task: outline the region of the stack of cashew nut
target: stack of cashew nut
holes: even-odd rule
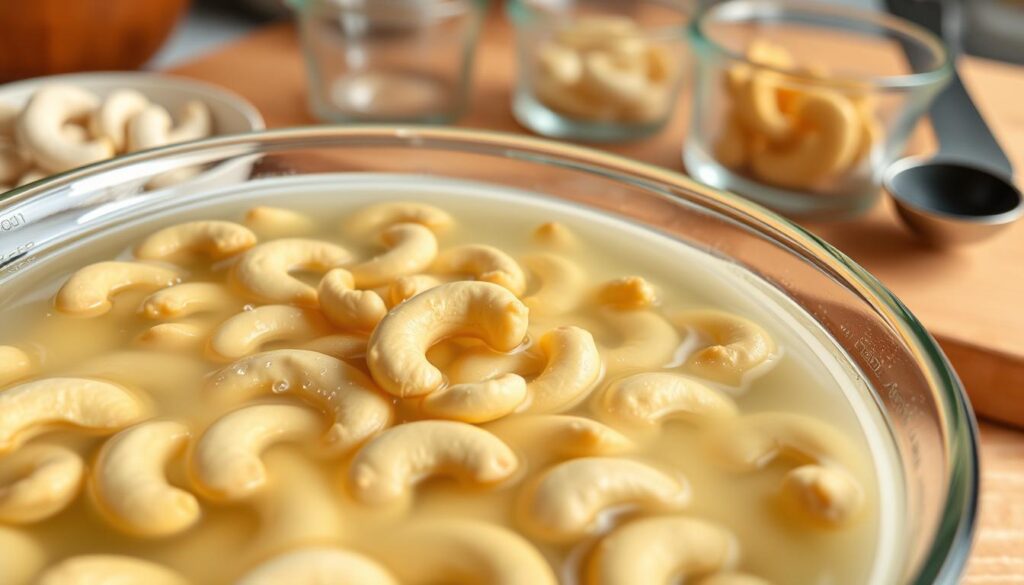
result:
[[[184,103],[175,121],[167,110],[134,89],[117,89],[102,97],[80,87],[63,84],[46,85],[34,93],[22,109],[0,103],[0,191],[23,185],[48,176],[125,153],[209,136],[213,131],[209,107],[203,101],[193,100]],[[152,187],[163,187],[185,179],[194,171],[182,171],[162,175],[153,179]]]
[[[475,243],[448,244],[458,222],[445,210],[419,202],[384,202],[348,215],[336,237],[314,238],[316,220],[291,210],[261,206],[248,212],[243,223],[219,220],[193,221],[157,230],[134,248],[133,259],[101,262],[77,269],[55,295],[55,310],[85,320],[111,320],[137,348],[71,375],[47,371],[42,354],[28,346],[0,345],[0,566],[22,581],[51,585],[106,583],[184,584],[187,580],[175,567],[111,553],[58,557],[17,530],[57,517],[87,492],[87,506],[111,528],[154,546],[169,538],[185,539],[219,506],[251,507],[262,523],[235,581],[240,585],[451,583],[554,584],[558,570],[541,551],[582,549],[578,583],[603,584],[692,582],[715,585],[768,583],[738,570],[745,568],[739,540],[726,526],[687,512],[694,495],[686,476],[643,453],[665,424],[682,424],[706,433],[737,482],[777,459],[794,463],[778,488],[778,510],[807,517],[809,529],[840,529],[856,521],[863,499],[844,437],[816,420],[783,413],[742,414],[733,396],[776,361],[779,349],[766,331],[748,319],[716,309],[665,312],[656,287],[640,276],[623,277],[594,285],[577,259],[578,239],[562,224],[544,224],[534,235],[534,250],[518,258],[497,247]],[[190,355],[210,365],[195,419],[176,419],[165,407],[178,401],[150,391],[146,381],[116,375],[123,360],[160,360],[165,355]],[[469,499],[480,493],[509,492],[511,526],[475,519],[416,514],[418,499],[439,488]],[[387,515],[393,528],[384,540],[345,537],[344,505]],[[85,443],[49,442],[48,433],[57,428]],[[126,313],[119,298],[131,290],[143,300]],[[319,465],[330,465],[342,481],[325,481]],[[319,461],[277,448],[297,444]],[[339,242],[353,242],[370,252],[357,255]],[[299,272],[320,274],[318,283],[296,276]]]

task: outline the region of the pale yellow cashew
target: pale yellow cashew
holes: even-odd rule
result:
[[[453,357],[449,363],[443,365],[450,384],[462,384],[494,379],[507,374],[513,373],[525,377],[535,376],[544,370],[547,358],[530,349],[508,353],[497,352],[486,346],[481,345],[466,348]],[[431,363],[439,363],[431,358]]]
[[[266,206],[258,206],[246,211],[243,223],[250,229],[264,239],[274,239],[284,237],[296,237],[305,236],[316,231],[316,222],[308,216],[293,210],[282,208]]]
[[[368,339],[364,336],[352,334],[335,334],[318,338],[299,345],[298,349],[308,350],[341,359],[361,358],[365,356],[367,347]]]
[[[372,559],[359,553],[339,548],[318,547],[301,549],[277,556],[253,569],[234,584],[239,585],[398,585],[398,582],[387,569]]]
[[[156,350],[177,351],[193,350],[202,347],[210,332],[211,328],[208,324],[194,323],[161,323],[146,330],[139,335],[136,341],[138,345]]]
[[[262,452],[273,444],[289,441],[311,441],[322,435],[326,426],[320,414],[304,406],[280,404],[261,404],[244,407],[229,413],[210,425],[196,445],[191,458],[192,475],[204,494],[219,500],[240,500],[264,488],[267,482],[267,470],[261,459]]]
[[[582,75],[582,61],[578,52],[574,50],[555,43],[546,42],[537,47],[536,54],[538,70],[536,74],[544,77],[552,82],[564,86],[571,86],[577,83]]]
[[[36,585],[188,585],[187,580],[173,571],[155,563],[131,557],[110,555],[84,555],[70,558],[48,568],[37,578]]]
[[[485,428],[512,446],[529,453],[527,460],[534,464],[554,457],[567,458],[590,456],[615,455],[627,452],[634,448],[633,441],[612,428],[590,418],[568,415],[517,415],[507,417],[489,424]]]
[[[649,370],[663,367],[671,361],[680,344],[679,334],[673,326],[660,315],[649,310],[623,311],[605,309],[600,312],[601,318],[618,337],[618,342],[614,346],[601,348],[607,370],[614,372],[630,370]]]
[[[188,258],[198,254],[204,255],[213,260],[218,260],[239,254],[257,244],[257,236],[244,226],[227,221],[211,220],[203,220],[184,223],[164,228],[152,234],[136,247],[135,256],[140,259],[149,260],[174,260],[180,257]]]
[[[265,393],[292,393],[325,410],[334,420],[326,434],[326,443],[331,451],[338,454],[345,453],[391,424],[393,415],[391,402],[376,391],[372,381],[359,370],[334,357],[311,351],[295,349],[271,351],[250,356],[227,366],[212,377],[210,384],[211,391],[230,400],[243,401]]]
[[[10,452],[29,439],[58,426],[70,426],[95,434],[109,434],[136,422],[146,416],[148,409],[144,402],[123,387],[111,383],[82,378],[48,378],[20,384],[0,392],[0,453]]]
[[[373,330],[387,312],[387,307],[380,295],[373,291],[355,289],[356,284],[351,272],[343,268],[335,268],[324,275],[319,284],[318,293],[320,308],[329,321],[336,327],[366,331]]]
[[[0,526],[0,565],[4,571],[3,575],[7,585],[28,585],[37,581],[33,580],[47,564],[47,549],[43,547],[38,537],[31,535],[24,530]]]
[[[543,371],[529,383],[527,388],[531,400],[527,411],[534,413],[547,413],[564,411],[583,400],[593,388],[602,375],[602,358],[591,334],[582,328],[570,326],[556,328],[543,334],[538,341],[538,347],[546,359],[546,365]]]
[[[597,294],[597,301],[603,305],[622,310],[628,310],[648,308],[657,303],[657,296],[654,286],[645,279],[638,276],[630,276],[613,280],[606,283],[599,288]]]
[[[773,360],[777,350],[774,340],[764,329],[752,321],[731,313],[709,309],[688,311],[677,314],[671,319],[677,326],[693,330],[705,340],[701,347],[688,358],[685,365],[687,371],[701,378],[734,386],[740,385],[748,374]]]
[[[51,517],[65,509],[78,496],[84,474],[84,462],[78,454],[64,447],[44,444],[29,444],[0,460],[0,523],[26,524],[38,522]]]
[[[170,536],[185,531],[199,520],[201,513],[198,501],[192,494],[168,483],[164,468],[172,458],[184,451],[190,439],[189,429],[181,423],[170,421],[150,421],[125,430],[106,441],[97,458],[91,479],[91,487],[97,506],[112,524],[124,531],[137,536],[153,538]]]
[[[75,141],[63,133],[63,128],[69,120],[85,117],[99,106],[99,99],[89,92],[73,85],[47,85],[36,92],[18,118],[17,127],[19,142],[30,154],[35,163],[49,173],[63,172],[72,168],[106,159],[114,155],[114,147],[107,138],[99,138],[84,142]]]
[[[448,337],[467,336],[479,337],[497,351],[511,351],[525,339],[528,322],[528,309],[507,289],[491,283],[462,281],[439,286],[422,293],[396,307],[384,317],[371,336],[367,354],[367,364],[376,382],[387,392],[400,397],[422,396],[440,389],[446,381],[444,375],[425,358],[428,347]]]
[[[356,286],[360,288],[369,288],[387,284],[399,277],[416,274],[429,268],[437,256],[438,252],[437,240],[433,232],[427,227],[417,223],[400,223],[389,226],[381,232],[380,237],[387,251],[366,261],[348,267],[355,281]]]
[[[151,102],[141,93],[132,89],[117,89],[104,98],[101,105],[90,115],[89,126],[92,135],[108,139],[116,152],[124,152],[127,147],[127,128],[130,120],[144,110]]]
[[[572,250],[578,246],[578,239],[571,229],[559,222],[546,222],[537,227],[532,234],[533,240],[537,243],[557,250],[566,251]]]
[[[176,126],[169,112],[164,107],[151,103],[130,119],[128,127],[128,146],[131,151],[141,150],[178,142],[182,142],[210,136],[212,129],[209,109],[202,101],[190,100],[183,104],[179,112],[179,120]]]
[[[264,305],[235,315],[223,322],[213,333],[210,339],[209,348],[215,358],[224,361],[235,360],[258,351],[262,345],[277,341],[307,340],[325,335],[331,331],[331,327],[321,314],[317,311],[284,305]]]
[[[701,580],[697,581],[696,585],[772,585],[769,581],[752,575],[735,572],[724,572],[711,575]]]
[[[451,475],[466,483],[482,485],[495,484],[510,477],[519,467],[518,457],[507,445],[491,433],[470,424],[450,421],[420,421],[399,425],[387,430],[368,442],[353,459],[349,473],[349,482],[356,499],[367,504],[380,505],[408,498],[414,485],[434,475]]]
[[[575,263],[561,256],[549,253],[531,254],[524,258],[522,264],[541,282],[531,295],[523,297],[523,301],[535,315],[560,315],[571,312],[581,305],[586,282],[586,273]]]
[[[419,294],[444,283],[445,282],[435,276],[424,274],[405,276],[398,278],[389,285],[387,297],[388,306],[392,308]]]
[[[425,226],[436,234],[442,233],[452,227],[455,222],[453,217],[447,212],[435,206],[418,202],[395,201],[381,203],[369,206],[354,213],[343,222],[343,231],[358,234],[376,233],[389,226],[400,223],[417,223]]]
[[[455,420],[472,423],[480,423],[495,420],[514,412],[527,399],[527,383],[520,375],[510,373],[501,375],[493,379],[476,382],[450,385],[429,394],[422,399],[421,410],[431,417]]]
[[[176,283],[180,277],[179,272],[164,267],[134,262],[108,261],[92,264],[80,269],[69,278],[57,293],[55,304],[59,311],[81,317],[96,317],[106,313],[112,308],[111,297],[124,290],[131,289],[153,290],[168,287]]]
[[[587,585],[619,585],[629,583],[642,583],[652,585],[669,585],[680,580],[687,582],[693,577],[721,570],[734,563],[739,551],[737,539],[727,530],[713,523],[682,516],[663,516],[635,520],[614,529],[597,544],[587,565]]]
[[[661,88],[648,79],[646,69],[618,58],[609,52],[602,51],[584,54],[583,59],[583,74],[580,83],[590,95],[601,96],[601,100],[613,104],[618,107],[634,107],[644,102],[650,95],[658,92]]]
[[[309,307],[317,307],[317,290],[292,276],[289,272],[300,269],[324,272],[350,261],[350,253],[339,246],[323,241],[309,239],[287,238],[260,244],[244,253],[239,261],[233,268],[232,275],[236,283],[249,294],[265,302],[289,303]]]
[[[598,530],[601,513],[612,508],[620,508],[626,505],[648,511],[662,511],[679,510],[690,502],[690,488],[684,479],[674,477],[652,466],[628,459],[600,457],[588,457],[569,460],[549,468],[530,486],[520,493],[520,519],[524,527],[537,538],[552,542],[564,543],[576,541]]]
[[[812,520],[827,527],[840,527],[848,523],[863,506],[865,497],[859,482],[841,467],[810,464],[793,469],[784,476],[780,489],[780,493],[784,504],[804,513]]]
[[[241,303],[224,285],[204,282],[189,282],[176,285],[157,291],[145,299],[140,308],[140,313],[150,319],[168,320],[187,317],[195,314],[209,312],[232,312],[240,309]]]
[[[0,345],[0,387],[2,387],[29,376],[33,371],[35,367],[32,358],[23,350],[14,346],[4,345]]]
[[[443,274],[467,274],[472,276],[474,280],[493,283],[504,287],[517,296],[522,295],[526,288],[526,277],[521,267],[511,256],[499,249],[491,246],[479,244],[470,244],[449,249],[439,254],[433,269]]]
[[[666,420],[681,419],[702,424],[737,416],[738,409],[734,401],[723,393],[684,376],[668,372],[651,372],[632,375],[614,382],[600,395],[599,406],[603,416],[628,426],[641,427],[654,427]]]

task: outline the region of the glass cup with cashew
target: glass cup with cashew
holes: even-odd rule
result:
[[[695,57],[695,98],[690,128],[683,150],[688,173],[707,184],[734,191],[788,215],[845,217],[864,211],[876,202],[884,169],[904,152],[911,130],[948,78],[951,64],[940,40],[924,29],[894,17],[831,6],[767,0],[735,0],[708,7],[696,16],[689,29]]]

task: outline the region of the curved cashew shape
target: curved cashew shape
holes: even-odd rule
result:
[[[521,492],[520,507],[523,526],[538,538],[552,542],[569,542],[578,540],[597,530],[600,513],[607,509],[628,504],[647,510],[663,511],[681,509],[690,502],[689,484],[649,465],[628,459],[597,457],[588,457],[571,460],[555,465],[541,475],[530,488]]]
[[[209,136],[212,132],[212,124],[209,109],[204,102],[197,100],[189,100],[183,104],[179,111],[178,125],[176,127],[169,112],[164,107],[154,104],[149,104],[131,119],[128,126],[128,146],[131,151],[151,148],[167,144],[192,140]]]
[[[597,421],[584,417],[569,415],[523,415],[507,417],[489,424],[485,428],[512,446],[528,451],[533,456],[526,458],[533,463],[552,456],[568,458],[589,456],[616,455],[630,451],[635,446],[631,440],[617,431]]]
[[[277,350],[253,355],[233,363],[214,375],[211,384],[213,390],[234,400],[242,401],[267,392],[280,393],[291,392],[327,411],[333,418],[333,423],[326,433],[326,441],[331,451],[338,454],[344,453],[390,425],[393,417],[392,403],[377,392],[371,380],[359,370],[334,357],[307,350]]]
[[[216,358],[228,361],[238,359],[258,351],[261,346],[276,341],[289,341],[314,338],[328,333],[332,330],[327,322],[319,312],[285,305],[265,305],[233,315],[215,330],[210,340],[209,349]]]
[[[732,564],[737,556],[739,546],[734,534],[715,524],[683,516],[663,516],[635,520],[614,529],[597,544],[587,566],[587,585],[617,585],[625,583],[643,583],[653,585],[670,585],[681,578],[688,583],[691,577],[721,570]]]
[[[772,585],[769,581],[752,575],[735,572],[723,572],[716,573],[698,581],[696,585]]]
[[[67,85],[49,85],[36,92],[20,115],[17,124],[19,141],[30,153],[36,164],[51,173],[63,172],[72,168],[109,158],[114,155],[114,149],[109,139],[101,138],[81,143],[63,134],[63,128],[70,120],[85,117],[99,106],[99,100],[95,95],[78,87]]]
[[[559,222],[546,222],[537,227],[532,234],[533,240],[537,243],[559,250],[565,251],[575,249],[578,245],[578,239],[571,229]]]
[[[239,580],[235,585],[280,585],[286,583],[294,585],[399,585],[397,581],[388,570],[377,562],[361,554],[339,548],[307,548],[280,555],[255,568]]]
[[[538,341],[538,346],[548,361],[542,373],[530,382],[527,388],[532,398],[527,412],[538,413],[546,413],[564,411],[581,401],[592,389],[602,375],[602,361],[600,353],[591,334],[582,328],[570,326],[556,328],[543,334]]]
[[[165,320],[182,318],[205,312],[223,312],[237,310],[242,303],[222,284],[199,282],[189,282],[175,285],[158,291],[144,299],[139,312],[148,318]]]
[[[375,292],[367,290],[355,290],[356,283],[351,272],[343,268],[336,268],[326,273],[319,284],[318,291],[320,307],[327,319],[337,327],[368,331],[374,329],[387,312],[387,307],[383,299]]]
[[[196,444],[191,461],[192,475],[205,494],[220,500],[240,500],[263,488],[267,482],[267,471],[261,459],[262,451],[278,442],[312,440],[322,435],[325,428],[321,415],[307,407],[283,404],[260,404],[242,408],[227,414],[212,424]]]
[[[513,412],[527,399],[527,383],[520,375],[510,373],[486,381],[451,385],[428,394],[421,402],[422,411],[432,417],[456,420],[473,423],[480,423],[495,420]]]
[[[210,331],[210,327],[204,324],[196,323],[161,323],[150,328],[140,334],[137,339],[137,343],[142,346],[158,350],[177,351],[191,350],[201,347]]]
[[[787,473],[783,479],[780,490],[783,501],[795,509],[801,511],[811,520],[828,527],[839,527],[848,523],[863,506],[865,497],[859,482],[841,467],[810,464],[796,468]]]
[[[655,289],[645,278],[637,276],[628,276],[609,281],[600,287],[597,293],[597,299],[600,304],[622,310],[644,309],[653,306],[658,301]]]
[[[14,585],[25,585],[38,582],[34,580],[39,575],[47,564],[48,550],[44,548],[39,538],[23,530],[9,527],[0,526],[0,564],[4,569],[4,577],[7,583]]]
[[[39,522],[55,515],[67,507],[78,496],[84,474],[84,462],[78,454],[64,447],[44,444],[30,444],[0,460],[0,522],[19,524]]]
[[[162,229],[147,237],[135,250],[135,256],[140,259],[159,260],[172,260],[180,256],[189,256],[200,253],[214,260],[218,260],[238,254],[256,245],[257,236],[247,228],[233,222],[214,220],[205,220],[183,223]]]
[[[679,418],[700,422],[737,417],[738,409],[734,401],[723,393],[684,376],[668,372],[651,372],[633,375],[617,381],[608,387],[600,396],[600,408],[606,416],[627,425],[642,427],[653,427],[667,420]]]
[[[258,206],[246,211],[243,223],[250,229],[264,239],[274,239],[284,237],[293,237],[304,236],[316,231],[316,222],[306,215],[290,209],[266,206]]]
[[[127,147],[127,128],[130,120],[144,110],[151,102],[141,93],[132,89],[119,89],[110,93],[103,101],[99,108],[92,113],[89,122],[90,131],[95,136],[102,137],[109,140],[116,152],[124,152]]]
[[[93,264],[80,269],[69,278],[57,293],[55,304],[59,311],[81,317],[96,317],[106,313],[112,308],[111,297],[125,289],[158,289],[167,287],[176,283],[181,275],[177,271],[162,267],[134,262],[106,261]]]
[[[377,505],[389,503],[409,497],[412,487],[424,479],[440,474],[454,476],[466,483],[493,484],[509,478],[518,468],[518,458],[507,445],[491,433],[470,424],[450,421],[420,421],[403,424],[389,429],[367,443],[353,459],[349,474],[350,484],[356,498],[364,503]]]
[[[14,183],[30,168],[31,162],[26,158],[15,144],[6,142],[0,137],[0,183],[7,185]]]
[[[428,269],[438,255],[437,239],[430,229],[418,223],[399,223],[386,228],[379,236],[388,250],[382,254],[348,268],[355,280],[356,287],[369,288],[386,284],[401,276],[411,275]]]
[[[479,244],[471,244],[449,249],[439,254],[433,268],[443,274],[469,274],[477,281],[495,283],[507,289],[517,296],[522,295],[526,288],[526,279],[525,274],[517,262],[506,253],[495,247]]]
[[[444,283],[442,280],[434,276],[424,274],[399,277],[389,285],[387,297],[388,306],[392,308],[419,294]]]
[[[248,293],[265,302],[288,303],[309,307],[317,307],[317,290],[288,274],[294,270],[303,269],[325,272],[349,261],[351,256],[344,248],[324,241],[294,238],[287,238],[260,244],[247,251],[233,268],[232,274],[235,281]]]
[[[525,377],[535,376],[544,370],[546,358],[529,349],[510,353],[497,352],[486,346],[480,345],[463,349],[446,364],[435,359],[430,362],[445,368],[450,384],[462,384],[494,379],[512,373]],[[434,346],[433,351],[440,346]],[[436,358],[434,354],[430,358]]]
[[[733,79],[734,106],[737,117],[747,126],[774,141],[783,141],[790,137],[797,127],[780,105],[778,95],[782,78],[779,74],[768,71],[758,71],[742,70],[741,74]]]
[[[24,378],[31,374],[34,369],[34,364],[32,358],[23,350],[14,346],[4,345],[0,345],[0,388],[11,383]]]
[[[368,348],[367,364],[375,380],[387,392],[400,397],[422,396],[438,390],[445,382],[444,375],[426,359],[425,353],[431,345],[447,337],[464,336],[476,336],[498,351],[510,351],[520,344],[526,335],[528,320],[528,309],[508,290],[492,283],[463,281],[442,285],[422,293],[398,306],[385,316],[372,334]]]
[[[561,315],[574,311],[582,301],[586,280],[586,274],[577,264],[561,256],[549,253],[541,253],[527,256],[523,260],[523,265],[540,280],[540,286],[530,295],[523,298],[523,302],[536,315]]]
[[[70,558],[48,568],[36,581],[37,585],[127,585],[188,585],[186,579],[169,569],[154,563],[131,557],[108,555],[85,555]]]
[[[201,513],[198,501],[192,494],[169,484],[164,469],[171,458],[184,451],[191,437],[188,428],[181,423],[170,421],[151,421],[129,428],[108,440],[100,451],[96,461],[91,483],[92,491],[99,508],[114,525],[134,535],[145,537],[164,537],[177,534],[189,528],[199,520]]]
[[[359,335],[345,334],[335,334],[318,338],[300,345],[298,349],[308,350],[341,359],[348,359],[365,357],[368,339]]]
[[[602,355],[607,369],[611,372],[617,372],[625,370],[650,370],[663,367],[671,361],[680,344],[679,334],[671,324],[658,314],[648,310],[630,311],[620,311],[605,309],[600,314],[602,318],[619,338],[619,342],[616,346],[602,349]]]
[[[672,319],[678,326],[692,329],[709,341],[686,360],[686,369],[696,376],[725,384],[736,386],[741,384],[748,373],[772,360],[776,351],[775,342],[765,330],[752,321],[727,312],[715,310],[696,310],[678,314]]]
[[[429,228],[434,234],[439,234],[451,228],[455,222],[452,216],[445,211],[432,205],[416,202],[395,201],[376,204],[362,209],[353,214],[344,222],[343,227],[345,231],[360,234],[377,232],[392,225],[400,223],[417,223]]]
[[[68,425],[98,434],[107,434],[139,421],[147,414],[147,407],[141,400],[122,387],[111,383],[81,378],[47,378],[21,384],[0,392],[0,453],[12,451],[25,441],[48,430],[55,425]]]

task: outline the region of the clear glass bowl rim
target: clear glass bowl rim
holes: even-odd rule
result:
[[[0,194],[0,208],[35,197],[59,196],[66,187],[87,179],[95,181],[108,173],[182,159],[192,163],[214,153],[222,158],[252,156],[272,152],[323,147],[379,146],[472,152],[562,167],[630,183],[683,208],[687,201],[713,213],[729,214],[785,247],[792,254],[808,255],[850,286],[909,341],[915,343],[920,367],[929,369],[937,385],[941,423],[948,439],[949,475],[943,514],[927,553],[909,585],[957,584],[965,569],[975,529],[980,484],[977,425],[960,381],[939,346],[924,327],[888,289],[849,257],[816,236],[775,213],[737,195],[705,186],[678,172],[589,148],[533,137],[499,132],[446,127],[360,126],[308,126],[220,136],[133,153],[74,169]],[[686,192],[688,200],[669,194],[674,191]]]

